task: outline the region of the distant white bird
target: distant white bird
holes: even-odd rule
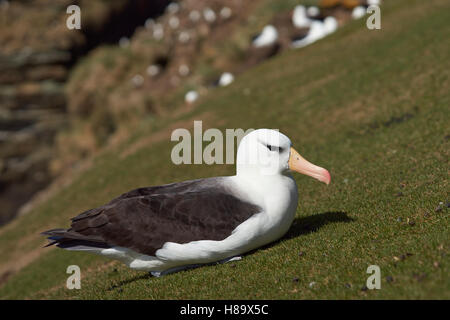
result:
[[[379,0],[367,0],[367,4],[370,6],[371,5],[380,5],[381,1]]]
[[[295,48],[301,48],[311,44],[315,42],[336,31],[338,27],[338,23],[335,17],[329,16],[323,22],[319,21],[313,21],[311,25],[310,29],[306,37],[292,42],[291,46]]]
[[[253,40],[252,45],[257,48],[268,46],[274,44],[278,39],[278,32],[276,28],[272,25],[268,25],[263,28],[263,29],[261,33]]]
[[[160,68],[159,66],[154,64],[155,65],[150,65],[146,70],[147,75],[151,77],[153,77],[159,74],[160,70]]]
[[[142,75],[138,74],[136,74],[131,80],[133,84],[135,87],[139,87],[144,83],[144,79]]]
[[[363,6],[358,6],[354,8],[352,12],[352,18],[356,20],[362,18],[365,14],[366,16],[366,8]]]
[[[312,6],[307,8],[307,15],[311,17],[315,17],[319,16],[320,12],[320,9],[319,8],[315,6]]]
[[[189,14],[189,18],[192,22],[196,22],[200,20],[201,16],[200,12],[196,10],[192,10]]]
[[[232,10],[228,7],[224,7],[220,10],[220,14],[221,18],[226,19],[230,18],[232,14]]]
[[[179,34],[178,38],[181,43],[187,43],[190,39],[191,38],[190,35],[188,31],[183,31]]]
[[[153,37],[157,40],[161,40],[164,36],[164,30],[162,25],[160,24],[155,24],[153,30]]]
[[[179,4],[175,2],[171,2],[166,8],[166,11],[170,14],[174,14],[178,12],[180,8],[180,5]]]
[[[297,5],[294,9],[292,17],[292,21],[293,25],[297,28],[302,28],[309,27],[311,24],[312,20],[308,18],[306,10],[306,7],[302,5]]]
[[[154,19],[150,18],[146,20],[145,23],[145,28],[149,30],[152,29],[155,24],[155,23]]]
[[[125,37],[121,37],[119,40],[119,46],[123,48],[125,48],[129,46],[130,45],[130,41],[129,38]]]
[[[169,22],[169,26],[173,29],[177,29],[179,26],[180,22],[178,17],[174,16],[172,16],[171,18],[170,16]]]
[[[198,99],[199,95],[197,91],[193,90],[189,91],[188,91],[185,96],[185,102],[189,103],[190,104],[194,102]]]
[[[222,87],[228,86],[230,84],[234,81],[234,77],[233,74],[229,73],[230,72],[226,72],[222,74],[218,82],[218,85]]]
[[[184,77],[188,75],[189,75],[190,71],[189,67],[187,65],[183,64],[179,66],[178,71],[179,75],[183,77]]]
[[[300,48],[305,47],[317,41],[322,38],[326,35],[325,26],[324,22],[318,21],[313,21],[311,24],[308,34],[303,38],[292,42],[291,45],[294,48]]]
[[[214,11],[210,8],[205,8],[203,11],[203,16],[206,22],[207,21],[209,23],[213,23],[216,19],[216,15]]]
[[[324,19],[324,36],[326,36],[336,31],[338,27],[338,23],[336,18],[332,16],[329,16]]]

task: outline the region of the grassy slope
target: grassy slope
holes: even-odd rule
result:
[[[1,298],[95,298],[146,299],[213,298],[219,299],[254,298],[285,299],[312,298],[450,298],[449,267],[448,208],[435,212],[437,205],[448,200],[448,155],[449,145],[448,108],[450,104],[448,40],[450,6],[446,0],[388,0],[382,11],[382,31],[368,31],[362,21],[352,22],[327,39],[303,50],[287,52],[244,75],[228,88],[217,90],[202,101],[196,110],[181,117],[185,126],[192,126],[192,119],[205,119],[204,127],[235,128],[277,127],[292,139],[297,150],[309,160],[330,170],[333,180],[328,188],[307,177],[296,176],[300,192],[300,202],[296,219],[287,236],[280,241],[246,256],[241,262],[205,267],[160,278],[151,278],[144,273],[131,271],[119,264],[96,256],[53,249],[38,249],[44,242],[37,234],[46,228],[68,226],[67,219],[86,209],[102,204],[121,193],[135,187],[200,177],[233,174],[233,165],[174,166],[170,161],[169,129],[158,139],[123,159],[119,156],[127,146],[108,152],[96,160],[93,167],[39,208],[0,231],[0,266],[17,259],[19,250],[39,257],[10,278],[0,289]],[[368,276],[365,269],[372,264],[380,265],[382,274],[382,290],[361,291]],[[73,291],[64,288],[68,264],[78,264],[82,271],[82,289]],[[159,122],[153,131],[164,130],[170,123]],[[143,128],[134,140],[153,134]],[[386,276],[393,276],[394,282],[385,281]],[[308,287],[310,282],[317,283],[313,288]]]

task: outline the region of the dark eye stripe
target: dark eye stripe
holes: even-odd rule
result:
[[[266,145],[266,146],[270,151],[274,151],[281,152],[283,151],[283,148],[270,145]]]

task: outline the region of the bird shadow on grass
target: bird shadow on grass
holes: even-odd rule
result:
[[[299,236],[307,234],[318,231],[322,227],[330,223],[347,223],[355,221],[355,219],[348,216],[346,212],[336,211],[338,212],[327,212],[304,217],[296,218],[292,224],[288,232],[281,240],[285,240],[295,238]]]
[[[245,255],[250,255],[258,250],[270,248],[281,241],[291,239],[317,231],[322,227],[330,223],[347,223],[355,221],[355,219],[348,216],[346,212],[327,212],[318,214],[310,216],[296,218],[286,235],[280,239],[264,246],[246,253]],[[120,289],[121,287],[136,281],[154,278],[150,273],[145,273],[119,282],[110,286],[107,290],[111,291],[115,289]],[[218,264],[219,263],[211,263],[209,264],[202,265],[188,269],[185,271],[195,268]]]
[[[299,237],[300,236],[309,234],[318,231],[322,227],[330,223],[336,223],[340,222],[347,223],[355,221],[356,219],[349,217],[346,212],[337,211],[333,212],[327,212],[299,218],[295,218],[291,226],[286,235],[279,239],[273,242],[249,252],[245,255],[251,254],[259,250],[267,249],[272,247],[283,241]]]

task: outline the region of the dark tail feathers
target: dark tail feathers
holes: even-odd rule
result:
[[[77,247],[81,247],[86,248],[86,247],[93,248],[110,248],[111,246],[99,239],[93,239],[72,231],[71,229],[52,229],[41,233],[41,235],[47,236],[49,243],[43,247],[48,247],[54,245],[60,248],[69,249]]]

